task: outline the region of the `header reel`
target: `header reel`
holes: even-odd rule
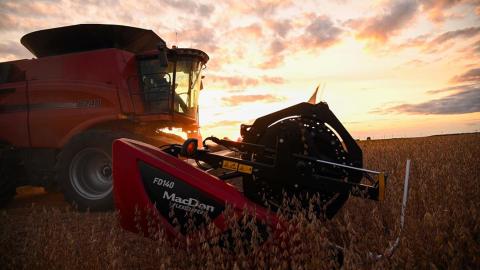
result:
[[[313,195],[318,195],[321,203],[316,210],[331,219],[341,208],[350,195],[359,196],[375,200],[382,200],[384,195],[385,175],[380,172],[362,169],[362,152],[354,140],[329,109],[326,103],[313,104],[301,103],[288,108],[259,118],[251,125],[242,125],[241,130],[243,142],[236,142],[209,137],[204,140],[205,149],[198,149],[196,139],[187,140],[182,147],[172,145],[166,152],[204,162],[214,169],[222,168],[230,171],[218,177],[224,180],[241,176],[243,180],[243,191],[245,196],[256,203],[276,209],[281,205],[284,195],[303,199],[302,205],[308,206],[309,200]],[[237,153],[241,158],[216,154],[209,151],[208,140]],[[370,181],[371,185],[360,184],[363,177]]]

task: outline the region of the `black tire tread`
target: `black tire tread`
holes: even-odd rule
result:
[[[0,204],[0,208],[4,208],[14,197],[16,194],[16,187],[15,176],[12,169],[15,167],[15,162],[13,158],[12,150],[7,146],[0,146]]]
[[[78,151],[82,149],[93,145],[105,148],[111,153],[111,145],[114,140],[122,137],[131,138],[135,137],[133,134],[121,131],[99,130],[90,130],[83,133],[78,134],[71,139],[63,148],[57,156],[57,162],[55,168],[55,180],[59,185],[64,194],[65,200],[81,211],[91,210],[92,211],[108,211],[113,209],[113,194],[108,195],[106,198],[93,202],[85,199],[78,195],[70,185],[69,174],[69,168],[71,160]]]

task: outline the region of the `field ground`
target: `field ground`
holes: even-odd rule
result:
[[[178,243],[168,243],[163,239],[153,241],[124,231],[118,226],[115,213],[76,213],[64,202],[61,193],[46,194],[41,188],[19,188],[19,194],[6,210],[0,211],[0,268],[13,269],[179,269],[216,268],[221,269],[288,268],[301,269],[331,269],[335,262],[325,244],[333,242],[344,248],[344,269],[388,269],[392,268],[411,269],[480,269],[480,134],[471,134],[427,137],[423,138],[381,140],[359,142],[364,152],[365,167],[385,171],[390,175],[387,187],[387,199],[381,203],[351,197],[340,213],[331,221],[307,220],[301,213],[293,218],[296,225],[290,232],[290,243],[273,243],[260,247],[254,245],[248,250],[238,248],[226,250],[214,244],[184,248]],[[407,157],[412,160],[410,191],[405,228],[400,240],[400,246],[390,258],[373,261],[368,252],[383,253],[386,247],[393,242],[398,233],[400,210],[405,164]]]

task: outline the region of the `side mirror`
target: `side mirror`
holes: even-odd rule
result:
[[[201,78],[200,87],[200,91],[204,89],[203,84],[203,79],[206,77],[202,75]]]
[[[168,63],[167,52],[168,49],[165,43],[159,43],[157,46],[159,52],[158,57],[160,64],[161,67],[168,67]]]

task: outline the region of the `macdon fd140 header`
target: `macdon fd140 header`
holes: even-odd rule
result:
[[[113,144],[113,169],[115,202],[120,214],[121,225],[129,231],[148,233],[153,221],[164,228],[168,237],[197,239],[195,235],[202,230],[192,231],[192,220],[195,227],[200,229],[208,217],[227,238],[229,231],[223,212],[229,204],[240,218],[246,212],[256,219],[259,231],[264,235],[267,230],[278,236],[286,225],[274,214],[285,198],[297,197],[303,207],[309,207],[315,195],[314,212],[322,218],[331,218],[339,211],[350,195],[376,200],[384,200],[386,178],[384,173],[361,168],[362,164],[362,152],[354,140],[329,109],[326,103],[301,103],[256,119],[253,125],[241,125],[242,143],[211,137],[205,139],[201,149],[197,139],[188,139],[181,145],[168,145],[158,147],[128,139],[118,139]],[[225,147],[225,151],[213,152],[209,147],[212,143]],[[241,178],[241,186],[230,185],[228,180]]]

